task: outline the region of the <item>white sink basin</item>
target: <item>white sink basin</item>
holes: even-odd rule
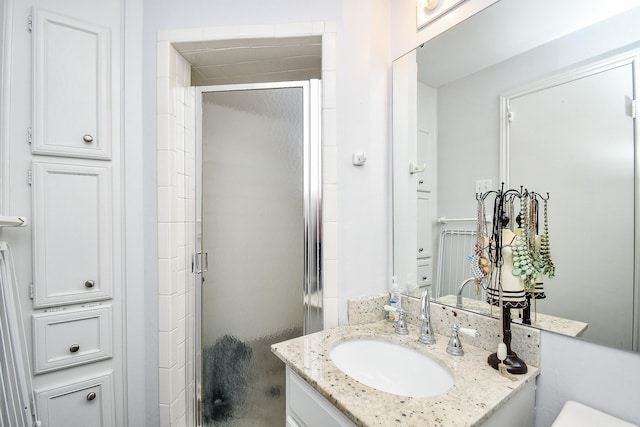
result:
[[[453,376],[450,370],[428,356],[410,348],[389,342],[370,339],[354,339],[337,344],[330,352],[330,357],[335,365],[346,374],[358,381],[368,386],[385,392],[408,397],[427,397],[439,395],[450,389],[454,383]]]

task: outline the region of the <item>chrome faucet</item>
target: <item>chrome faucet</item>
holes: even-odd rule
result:
[[[421,307],[420,318],[423,322],[422,321],[421,333],[418,342],[425,344],[431,344],[435,343],[435,338],[433,333],[431,324],[430,319],[430,299],[429,290],[426,286],[421,297]]]
[[[463,281],[459,287],[456,297],[456,307],[458,308],[462,308],[462,294],[463,290],[467,284],[475,280],[475,279],[476,278],[472,277]]]

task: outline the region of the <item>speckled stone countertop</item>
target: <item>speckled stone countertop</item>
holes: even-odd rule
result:
[[[428,346],[418,343],[419,327],[409,323],[409,335],[403,336],[395,334],[393,324],[383,320],[371,323],[334,328],[272,345],[272,350],[283,362],[359,426],[472,426],[480,424],[505,403],[511,396],[528,382],[534,381],[539,371],[535,366],[529,365],[529,373],[517,376],[516,382],[502,376],[487,364],[488,351],[464,343],[465,356],[457,357],[445,353],[449,336],[436,335],[436,343]],[[445,393],[434,397],[419,398],[405,397],[383,392],[367,386],[351,378],[338,369],[330,359],[330,351],[337,343],[354,338],[372,338],[394,342],[416,349],[432,357],[451,370],[454,376],[454,386]]]

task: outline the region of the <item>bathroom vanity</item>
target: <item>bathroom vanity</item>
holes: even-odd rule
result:
[[[383,321],[359,325],[338,327],[273,345],[272,350],[287,366],[287,426],[385,426],[389,425],[426,426],[489,426],[494,425],[533,426],[535,391],[535,379],[539,371],[537,367],[531,365],[527,374],[517,376],[515,382],[502,376],[486,363],[489,351],[464,343],[464,356],[453,356],[446,353],[447,336],[436,334],[436,344],[427,346],[418,343],[419,327],[409,324],[409,334],[402,336],[395,334],[393,324]],[[384,392],[355,380],[340,370],[331,360],[330,351],[339,343],[349,340],[368,338],[385,341],[417,350],[438,362],[453,374],[454,384],[447,392],[431,397],[407,397]],[[389,360],[389,364],[402,363],[401,360]]]

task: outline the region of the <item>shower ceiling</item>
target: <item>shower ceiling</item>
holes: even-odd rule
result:
[[[305,37],[280,37],[270,38],[217,40],[197,42],[175,42],[174,47],[192,66],[191,85],[198,86],[304,80],[321,78],[321,57],[322,49],[321,36],[307,36]]]

